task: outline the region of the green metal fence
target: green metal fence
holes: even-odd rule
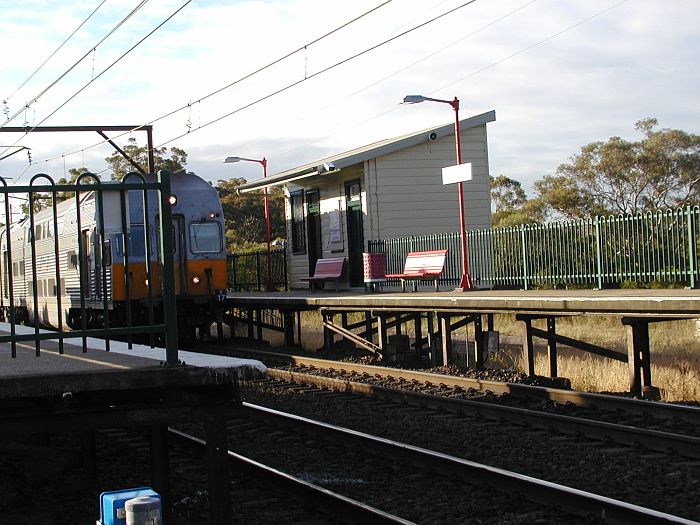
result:
[[[228,281],[228,289],[232,291],[265,291],[268,277],[267,266],[267,251],[262,249],[257,251],[231,253],[227,255]],[[272,287],[276,290],[288,290],[286,250],[282,247],[271,250],[270,254]]]
[[[601,216],[585,220],[468,231],[467,235],[468,267],[474,285],[486,287],[519,288],[577,285],[596,287],[618,286],[628,281],[635,284],[662,283],[676,283],[696,287],[699,281],[698,256],[700,206],[689,206],[682,209],[668,210],[632,215]],[[458,284],[460,271],[459,233],[440,234],[368,241],[369,252],[384,252],[387,256],[387,273],[401,273],[408,252],[448,248],[448,257],[441,282],[445,286]]]

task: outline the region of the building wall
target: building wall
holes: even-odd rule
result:
[[[322,239],[322,254],[323,258],[338,257],[347,257],[348,253],[345,190],[345,181],[360,179],[362,186],[362,207],[364,214],[364,225],[365,245],[368,238],[366,211],[367,207],[363,167],[362,164],[345,168],[337,174],[327,175],[304,179],[304,186],[288,183],[287,188],[290,194],[301,189],[305,191],[319,189]],[[302,254],[292,254],[291,231],[291,215],[290,200],[285,198],[285,211],[287,222],[287,238],[291,241],[287,243],[289,280],[290,288],[308,288],[308,283],[299,279],[309,276],[308,257],[308,245],[306,252]],[[330,230],[332,221],[339,221],[341,242],[331,242]],[[345,274],[345,282],[341,282],[341,286],[348,287],[347,276]],[[305,217],[309,208],[305,200]],[[333,287],[332,282],[328,287]]]
[[[459,213],[457,184],[442,185],[442,167],[456,165],[456,153],[453,135],[449,135],[432,142],[428,142],[365,162],[367,199],[371,212],[371,217],[365,224],[366,238],[375,239],[438,233],[459,230]],[[465,220],[467,229],[490,228],[490,202],[489,179],[486,133],[486,125],[461,130],[462,162],[472,162],[473,181],[463,183],[465,207]]]
[[[442,168],[456,164],[456,155],[453,134],[437,140],[421,144],[356,165],[344,168],[338,174],[326,174],[301,180],[296,184],[287,184],[288,192],[319,189],[320,203],[323,258],[348,256],[345,190],[344,182],[360,178],[362,186],[363,231],[365,247],[368,240],[459,231],[459,210],[456,184],[442,185]],[[491,219],[486,124],[461,131],[462,161],[472,163],[472,180],[463,184],[465,204],[465,218],[467,230],[489,228]],[[308,253],[292,254],[292,243],[287,242],[290,288],[307,288],[309,284],[299,279],[309,276]],[[330,243],[331,221],[340,222],[340,243]],[[291,217],[290,200],[285,200],[288,239],[291,241]],[[341,286],[348,287],[347,279]],[[305,217],[308,209],[305,201]]]

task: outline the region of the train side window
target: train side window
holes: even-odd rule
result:
[[[190,238],[190,246],[192,253],[211,253],[221,251],[222,247],[222,240],[221,229],[219,223],[209,222],[201,222],[199,223],[191,223],[189,228]]]

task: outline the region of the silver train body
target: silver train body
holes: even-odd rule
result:
[[[74,193],[68,199],[35,214],[10,227],[10,251],[6,228],[0,232],[0,315],[8,320],[12,305],[16,322],[36,323],[51,327],[102,328],[108,316],[109,326],[142,325],[158,320],[162,295],[160,258],[159,193],[149,189],[144,206],[144,190],[114,191],[81,191],[78,203]],[[226,295],[227,275],[223,213],[217,191],[206,181],[191,173],[181,172],[171,175],[171,196],[174,281],[178,312],[178,329],[181,335],[193,335],[196,329],[204,330],[221,317],[221,300]],[[155,175],[146,175],[146,182],[155,182]]]

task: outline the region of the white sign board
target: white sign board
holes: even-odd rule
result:
[[[443,185],[472,180],[472,167],[471,163],[465,163],[457,165],[442,168],[442,177]]]

